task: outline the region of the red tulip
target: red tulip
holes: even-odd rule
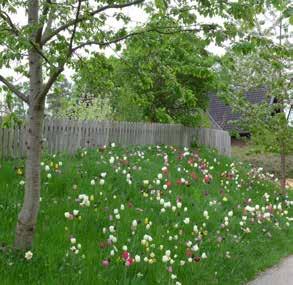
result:
[[[126,251],[124,251],[122,255],[122,256],[124,260],[128,260],[130,256],[128,252]]]
[[[205,175],[204,178],[204,182],[208,184],[208,182],[209,184],[211,180],[211,176],[209,175]]]
[[[130,257],[126,260],[125,266],[126,264],[126,266],[130,266],[134,263],[134,259]]]

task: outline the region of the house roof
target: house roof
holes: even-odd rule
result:
[[[216,123],[219,126],[224,130],[230,131],[235,129],[239,131],[240,132],[244,133],[246,132],[239,129],[234,123],[234,125],[229,122],[230,121],[240,120],[241,115],[236,113],[233,113],[231,107],[224,102],[214,93],[210,93],[209,96],[210,99],[208,107],[208,112],[213,119]],[[259,89],[247,92],[246,91],[245,95],[250,103],[254,104],[260,103],[265,100],[265,88],[259,88]]]

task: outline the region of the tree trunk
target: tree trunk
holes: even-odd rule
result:
[[[40,171],[42,141],[42,135],[44,111],[45,99],[40,96],[42,89],[42,63],[40,53],[36,48],[37,47],[41,52],[41,47],[36,42],[36,47],[32,46],[29,51],[29,75],[30,81],[29,104],[28,116],[26,130],[26,151],[25,180],[26,182],[24,200],[22,208],[19,214],[16,229],[15,247],[21,250],[25,250],[32,247],[35,230],[39,208],[40,198],[40,186],[41,182]],[[35,27],[32,32],[30,40],[35,43],[36,39],[39,17],[39,0],[28,0],[28,23]]]
[[[281,145],[280,162],[280,184],[283,195],[285,193],[286,183],[286,162],[285,145],[283,144]]]
[[[41,151],[42,131],[44,110],[37,108],[30,108],[27,126],[27,138],[26,142],[27,150],[27,155],[25,167],[25,177],[26,183],[24,200],[22,208],[19,214],[16,229],[16,233],[15,246],[17,249],[24,250],[31,248],[32,246],[35,230],[39,208],[40,198],[40,185],[41,181],[40,172]]]

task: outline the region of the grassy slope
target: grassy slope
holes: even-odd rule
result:
[[[250,222],[251,215],[249,215],[245,226],[251,228],[251,233],[245,233],[239,225],[247,199],[251,199],[251,206],[258,204],[262,206],[279,203],[278,189],[271,183],[259,182],[248,176],[248,168],[236,165],[239,172],[239,179],[227,180],[220,175],[225,171],[231,171],[231,161],[212,152],[204,150],[200,152],[200,159],[195,161],[200,165],[204,162],[213,168],[208,171],[213,177],[211,184],[203,184],[203,175],[198,167],[191,166],[188,162],[189,155],[179,161],[178,153],[169,148],[130,148],[126,150],[114,148],[104,153],[93,151],[84,156],[79,154],[74,157],[46,157],[43,161],[47,164],[63,161],[60,171],[51,171],[52,178],[48,179],[43,166],[42,199],[33,259],[29,261],[16,256],[7,249],[0,253],[0,284],[175,284],[167,270],[168,265],[162,262],[162,257],[167,249],[171,250],[171,255],[175,262],[172,266],[172,270],[182,284],[242,284],[254,277],[256,273],[275,263],[282,257],[293,253],[293,227],[285,225],[286,219],[282,211],[275,211],[271,221],[265,221],[260,224]],[[0,242],[12,244],[16,218],[22,199],[24,187],[18,183],[24,178],[16,174],[15,166],[21,166],[22,162],[11,161],[2,163],[0,171]],[[186,244],[188,240],[198,244],[200,250],[194,253],[194,257],[206,253],[209,258],[179,266],[179,260],[186,260]],[[118,239],[116,246],[118,250],[114,257],[110,257],[111,246],[102,249],[101,243],[107,240],[109,233],[104,234],[102,229],[111,225],[117,226],[114,234]],[[162,206],[151,193],[151,189],[161,190],[160,197],[176,206],[176,198],[182,199],[182,208],[173,212],[168,208],[165,213],[160,213]],[[140,254],[142,261],[127,268],[121,259],[122,245],[127,245],[131,255]],[[163,153],[169,153],[169,174],[162,179],[161,186],[152,182],[164,166]],[[80,207],[76,199],[82,193],[94,196],[89,207]],[[74,236],[83,247],[77,255],[70,252],[70,236]],[[122,157],[127,154],[130,169],[116,160],[113,165],[108,162],[112,155]],[[68,220],[64,218],[64,212],[80,209],[80,219]],[[220,228],[225,216],[233,209],[234,214],[226,228]],[[151,235],[153,239],[147,248],[140,243],[145,234]],[[142,260],[152,252],[155,252],[155,262],[150,265]],[[176,185],[176,180],[182,177],[190,181],[190,186]],[[172,182],[171,191],[161,189],[165,178]],[[126,175],[121,173],[124,168],[132,175],[132,186],[126,182]],[[107,172],[104,186],[98,184],[100,172]],[[141,222],[132,236],[131,223],[134,219]],[[115,208],[119,209],[121,219],[117,221],[112,213]],[[107,258],[111,259],[109,267],[105,268],[100,263]],[[146,179],[150,180],[152,186],[148,189],[141,182]],[[148,231],[144,223],[146,218],[153,223]],[[198,226],[202,235],[193,232],[194,223]],[[271,194],[268,202],[262,197],[265,192]],[[209,211],[209,219],[204,219],[203,210]],[[194,171],[198,177],[194,181],[189,174]],[[190,217],[190,225],[183,222],[185,217]],[[96,178],[97,185],[91,186],[90,181]],[[144,158],[139,157],[138,149],[144,152]],[[125,204],[125,210],[120,210],[120,204]],[[209,205],[210,201],[216,201],[216,205]],[[237,189],[236,183],[242,184],[241,188]],[[288,214],[292,217],[292,206]],[[142,168],[134,171],[134,166]],[[229,250],[231,258],[226,257]],[[279,228],[273,222],[279,222]],[[113,215],[113,221],[108,219]],[[160,245],[165,247],[160,251]],[[178,240],[173,239],[177,234]],[[139,278],[138,273],[144,275]],[[113,171],[119,167],[118,172]]]

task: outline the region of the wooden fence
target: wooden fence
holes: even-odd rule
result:
[[[138,123],[126,122],[96,121],[82,121],[68,120],[46,119],[44,123],[44,149],[50,153],[65,152],[73,153],[82,148],[92,148],[114,142],[120,145],[132,145],[165,144],[181,146],[188,146],[195,141],[216,149],[221,153],[230,156],[231,152],[231,143],[229,133],[221,130],[211,129],[198,129],[186,127],[179,124]],[[25,156],[25,142],[26,126],[14,128],[0,128],[0,158],[17,158]]]

